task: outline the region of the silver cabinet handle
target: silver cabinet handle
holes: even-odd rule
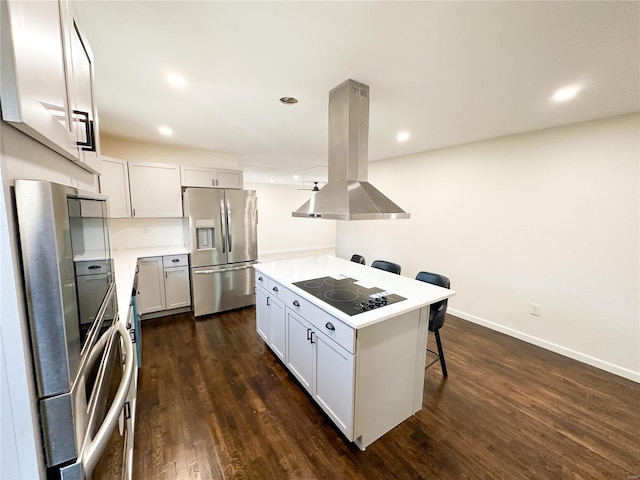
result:
[[[300,303],[296,300],[294,300],[293,303],[294,306],[299,307],[300,307]]]
[[[175,258],[171,260],[174,264],[175,263],[180,262],[180,259],[176,258]]]
[[[315,343],[314,338],[315,334],[316,333],[312,331],[311,334],[310,342],[313,344]]]
[[[311,329],[309,328],[307,328],[307,340],[309,341],[311,338]]]
[[[262,276],[258,277],[258,280],[262,282],[264,280]]]
[[[327,322],[325,325],[325,327],[329,330],[335,331],[335,327],[331,322]]]
[[[279,291],[277,286],[274,286],[272,289],[273,291],[277,293]]]

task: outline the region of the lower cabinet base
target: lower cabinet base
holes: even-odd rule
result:
[[[189,306],[183,307],[169,310],[165,310],[144,314],[141,315],[141,320],[148,320],[176,314],[185,313],[190,311],[193,309]]]
[[[348,362],[338,361],[349,356],[345,349],[344,355],[331,355],[323,351],[324,335],[315,335],[314,339],[316,360],[307,364],[298,360],[305,357],[304,347],[301,352],[292,348],[301,342],[294,342],[296,337],[294,327],[299,327],[302,336],[307,332],[305,320],[289,311],[287,326],[287,348],[284,362],[268,341],[268,346],[292,377],[343,434],[346,440],[354,442],[359,449],[364,451],[368,446],[421,409],[423,403],[424,373],[426,361],[427,334],[429,306],[396,316],[391,319],[357,330],[356,351]]]
[[[356,357],[356,377],[354,442],[362,450],[421,409],[423,401],[424,373],[426,360],[427,334],[429,306],[397,316],[386,321],[358,330],[358,349]]]

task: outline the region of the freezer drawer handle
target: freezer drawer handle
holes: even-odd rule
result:
[[[293,303],[294,306],[299,307],[300,307],[300,303],[296,300],[294,300]]]
[[[274,286],[272,289],[273,291],[277,293],[279,291],[277,286]]]
[[[331,322],[327,322],[325,325],[325,327],[329,330],[335,331],[335,327]]]
[[[254,265],[249,265],[245,266],[229,268],[226,268],[218,270],[199,270],[192,272],[195,274],[209,274],[226,272],[231,271],[241,270],[254,267],[252,266]]]

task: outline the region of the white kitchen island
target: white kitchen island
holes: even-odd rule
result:
[[[427,339],[429,305],[455,295],[453,291],[331,256],[318,256],[256,264],[256,328],[259,335],[346,437],[363,449],[422,408]],[[347,314],[292,284],[326,276],[337,278],[349,277],[366,287],[376,287],[406,298],[402,301],[352,315]]]

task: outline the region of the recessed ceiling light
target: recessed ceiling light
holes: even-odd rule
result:
[[[292,105],[298,103],[298,101],[296,98],[292,97],[282,97],[278,100],[282,103],[286,105]]]
[[[574,98],[580,89],[579,87],[575,86],[570,86],[559,89],[555,92],[553,96],[553,100],[559,102],[563,102]]]
[[[296,180],[300,179],[299,178],[299,175],[293,175],[293,179]]]
[[[159,125],[158,130],[162,135],[169,136],[173,134],[173,130],[170,127],[166,126],[160,126]]]
[[[405,131],[402,131],[397,134],[396,138],[398,142],[403,142],[407,141],[410,137],[410,135],[409,133]]]
[[[176,74],[170,74],[168,75],[167,76],[167,80],[172,86],[181,88],[185,86],[186,86],[186,80],[183,76]]]

